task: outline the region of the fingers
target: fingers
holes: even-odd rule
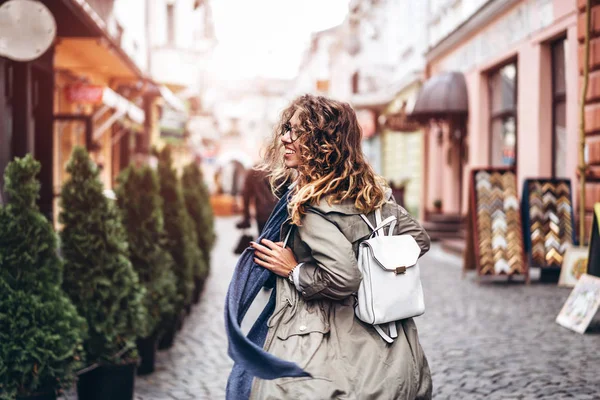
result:
[[[281,249],[281,248],[283,244],[279,245],[270,240],[266,239],[262,239],[261,243],[268,247],[271,250],[276,250]]]
[[[258,265],[270,270],[271,270],[271,268],[270,264],[260,259],[255,257],[254,260],[254,262]]]
[[[255,256],[260,259],[266,261],[270,261],[270,257],[269,255],[259,251],[255,251]]]
[[[271,252],[271,249],[259,244],[255,242],[250,242],[251,246],[256,250],[267,254]]]

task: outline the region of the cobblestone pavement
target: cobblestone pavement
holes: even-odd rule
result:
[[[443,253],[439,247],[435,246],[420,262],[427,309],[426,314],[416,319],[422,343],[432,371],[434,387],[434,399],[596,399],[600,399],[600,328],[581,336],[557,325],[554,320],[571,290],[534,282],[529,286],[519,283],[477,283],[471,274],[461,280],[461,259]],[[235,218],[221,218],[216,221],[219,237],[213,256],[212,271],[200,304],[193,309],[171,350],[158,353],[157,372],[147,377],[138,377],[136,385],[136,399],[150,400],[167,399],[223,399],[226,380],[232,364],[226,353],[227,345],[223,325],[223,301],[236,259],[231,250],[240,234],[234,229]],[[258,306],[248,314],[257,315]]]

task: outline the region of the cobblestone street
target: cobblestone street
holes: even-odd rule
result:
[[[429,360],[433,376],[435,399],[561,399],[565,398],[600,399],[600,351],[600,336],[598,332],[579,335],[555,324],[554,320],[570,290],[534,282],[528,287],[520,283],[493,283],[477,284],[471,274],[462,281],[459,258],[444,254],[437,246],[421,262],[427,309],[425,316],[417,318],[421,341]],[[219,239],[213,256],[212,273],[201,302],[193,311],[171,350],[159,353],[156,372],[151,376],[137,378],[136,398],[145,400],[166,399],[223,399],[226,380],[232,364],[226,354],[227,348],[223,324],[223,301],[236,259],[231,251],[239,234],[234,228],[235,218],[222,218],[217,220]]]

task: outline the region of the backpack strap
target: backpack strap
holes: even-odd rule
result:
[[[292,231],[293,230],[295,225],[290,225],[290,227],[287,233],[283,243],[283,248],[286,248]]]
[[[396,216],[391,216],[382,221],[381,209],[379,208],[375,210],[375,215],[377,227],[373,227],[373,226],[367,217],[363,214],[360,215],[363,220],[367,223],[372,232],[371,236],[375,235],[380,236],[380,230],[384,228],[385,226],[390,225],[390,228],[388,232],[388,236],[392,236],[396,225],[397,220]]]
[[[398,336],[396,325],[395,321],[393,321],[388,323],[388,326],[390,334],[389,335],[385,333],[381,327],[381,325],[373,325],[376,330],[381,337],[388,343],[393,343],[394,341]]]

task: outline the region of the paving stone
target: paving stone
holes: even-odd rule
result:
[[[599,399],[600,329],[592,334],[580,335],[559,326],[553,321],[571,290],[554,285],[534,283],[528,286],[517,283],[478,283],[473,275],[461,279],[461,260],[444,252],[436,244],[420,263],[427,313],[416,319],[421,341],[432,372],[435,399],[501,400],[560,399]],[[192,309],[171,350],[158,352],[156,373],[136,379],[136,400],[202,399],[217,400],[224,399],[226,383],[232,364],[227,355],[227,344],[223,316],[224,299],[237,257],[231,251],[240,233],[234,227],[237,218],[217,218],[216,223],[219,238],[213,253],[212,270],[200,303]],[[246,331],[262,308],[257,302],[249,311],[242,328]],[[263,303],[269,297],[266,291],[260,295]],[[71,391],[64,400],[77,399]]]

